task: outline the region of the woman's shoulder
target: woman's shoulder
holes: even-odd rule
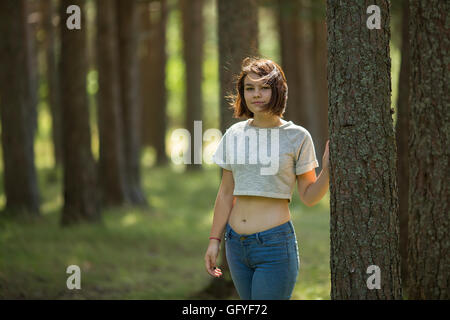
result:
[[[226,129],[226,133],[231,133],[236,131],[237,130],[244,128],[248,120],[242,120],[244,121],[239,121],[235,123]]]
[[[307,136],[311,136],[307,129],[300,125],[296,124],[292,122],[292,124],[284,129],[288,137],[294,145],[302,142]]]
[[[295,123],[291,120],[289,121],[290,125],[286,127],[286,131],[287,130],[294,132],[302,132],[307,131],[305,130],[307,129],[302,126]]]

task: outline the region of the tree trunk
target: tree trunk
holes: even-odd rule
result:
[[[450,66],[448,56],[450,49],[448,22],[448,15],[450,5],[448,1],[431,0],[426,2],[410,1],[410,13],[411,91],[410,102],[411,114],[409,144],[410,173],[409,178],[409,215],[408,246],[409,274],[408,299],[450,299],[450,273],[449,194],[449,132],[450,100],[448,92],[449,74]]]
[[[305,119],[306,115],[301,96],[302,80],[299,63],[302,60],[301,39],[300,2],[296,0],[277,0],[278,18],[278,25],[280,37],[281,55],[281,64],[286,76],[288,84],[288,97],[285,118],[291,120],[295,123],[300,124],[301,119]]]
[[[44,45],[46,66],[46,74],[48,90],[47,100],[50,110],[52,121],[52,136],[55,167],[62,165],[62,139],[60,94],[57,64],[56,43],[58,36],[53,22],[55,7],[52,0],[41,0],[42,23],[45,34]]]
[[[314,138],[316,138],[318,129],[317,124],[317,116],[315,96],[314,66],[313,45],[313,31],[311,22],[312,18],[309,0],[300,0],[301,8],[300,7],[301,13],[300,25],[301,23],[300,41],[301,59],[298,59],[297,64],[297,68],[300,68],[301,88],[300,92],[301,100],[301,117],[297,123],[309,130]]]
[[[389,46],[390,33],[389,20],[389,1],[379,2],[382,19],[381,29],[369,30],[366,25],[366,10],[371,3],[364,1],[353,1],[341,2],[327,0],[329,105],[330,149],[330,202],[331,216],[330,220],[331,248],[331,299],[401,299],[398,217],[398,205],[396,175],[396,147],[390,105],[391,88]]]
[[[185,127],[191,134],[191,164],[186,165],[188,170],[197,170],[202,168],[201,164],[195,164],[195,158],[202,163],[202,149],[195,145],[194,140],[194,121],[202,121],[202,115],[203,106],[202,95],[202,89],[203,37],[203,0],[181,0],[181,7],[183,26],[183,52],[186,69],[186,84]]]
[[[115,5],[111,0],[97,0],[97,43],[98,61],[98,79],[99,83],[98,100],[98,122],[100,147],[99,168],[99,182],[102,198],[102,203],[109,206],[120,205],[124,204],[129,201],[126,188],[125,179],[125,163],[124,156],[122,118],[120,106],[120,89],[119,70],[118,66],[119,60],[117,38],[117,29]]]
[[[253,0],[218,0],[217,6],[218,10],[219,64],[220,96],[220,128],[223,133],[237,120],[232,118],[233,111],[228,108],[230,108],[229,101],[226,97],[231,94],[235,94],[235,79],[240,73],[242,60],[249,56],[256,56],[258,52],[258,10],[257,1]],[[211,281],[210,285],[204,289],[203,294],[213,294],[213,297],[223,299],[231,295],[236,293],[230,274],[226,257],[225,247],[222,243],[220,266],[224,275],[223,281]],[[222,168],[219,173],[222,175]]]
[[[116,0],[118,17],[118,29],[120,69],[121,101],[121,108],[123,120],[125,160],[127,191],[129,191],[129,198],[133,204],[147,206],[147,201],[141,187],[140,174],[140,120],[139,97],[138,49],[138,14],[136,0]]]
[[[39,214],[39,197],[34,159],[34,130],[29,120],[29,111],[37,107],[31,105],[35,102],[31,95],[30,84],[30,63],[28,46],[29,42],[28,29],[26,19],[26,6],[24,0],[5,0],[0,2],[0,59],[2,63],[0,73],[0,109],[2,134],[1,134],[4,175],[3,179],[6,198],[6,212],[30,213],[35,216]]]
[[[61,30],[61,72],[62,112],[63,142],[64,174],[64,207],[62,219],[62,224],[67,225],[84,221],[99,221],[101,217],[97,193],[97,174],[91,148],[91,139],[86,84],[86,41],[85,14],[84,9],[85,1],[78,1],[77,5],[81,8],[81,30],[68,30],[65,21],[68,16],[66,9],[72,4],[72,0],[61,0],[60,15],[62,20],[60,24]]]
[[[313,138],[317,138],[318,126],[318,115],[315,105],[314,73],[313,75],[314,62],[311,24],[311,14],[309,4],[306,0],[278,0],[278,22],[280,33],[281,47],[282,65],[287,78],[289,88],[288,93],[287,109],[285,115],[287,119],[306,128],[313,134]]]
[[[233,112],[230,108],[229,101],[226,97],[231,94],[235,94],[235,77],[239,75],[242,61],[245,57],[258,55],[258,8],[256,0],[218,0],[217,4],[218,8],[218,27],[219,49],[219,69],[220,91],[220,130],[223,132],[234,123],[238,121],[232,118]]]
[[[312,121],[315,123],[311,128],[310,132],[316,145],[316,149],[319,156],[319,163],[322,168],[322,157],[328,138],[328,99],[327,76],[327,31],[325,17],[326,19],[326,5],[325,0],[314,2],[313,11],[312,29],[313,31],[313,73],[312,77],[315,85],[313,90],[315,97],[315,107],[313,111],[314,120]]]
[[[29,83],[30,97],[31,101],[28,105],[27,120],[29,122],[31,138],[33,139],[37,129],[37,106],[39,102],[38,91],[38,67],[37,34],[40,24],[38,12],[38,3],[30,1],[25,1],[26,12],[26,23],[28,36],[27,37],[28,43],[26,47],[28,51],[27,56],[29,60],[27,64],[29,76],[28,77],[30,84]]]
[[[140,80],[140,84],[139,91],[140,89],[141,115],[141,147],[152,146],[153,144],[151,132],[153,121],[156,121],[151,116],[151,110],[153,102],[152,99],[153,91],[156,91],[152,87],[151,80],[156,66],[152,64],[152,55],[154,52],[152,37],[152,27],[150,9],[150,2],[140,2],[139,7],[140,37],[139,38],[139,66],[140,70],[139,74]]]
[[[166,30],[168,10],[166,0],[153,1],[150,5],[144,2],[140,4],[140,14],[141,28],[143,35],[140,42],[140,71],[141,109],[142,115],[141,120],[143,145],[154,146],[156,153],[156,165],[166,165],[168,161],[166,152],[167,109],[166,69],[167,60],[166,47]]]
[[[399,88],[397,104],[396,139],[397,147],[397,181],[399,197],[400,243],[401,269],[402,284],[403,288],[407,288],[408,268],[407,258],[408,224],[408,205],[409,183],[408,139],[409,135],[410,108],[409,104],[410,86],[410,60],[409,37],[409,0],[403,0],[401,59],[401,65],[399,79]]]

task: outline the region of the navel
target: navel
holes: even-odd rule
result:
[[[248,220],[244,219],[241,221],[245,223],[245,222]]]

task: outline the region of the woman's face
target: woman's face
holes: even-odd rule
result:
[[[261,77],[254,73],[249,73],[244,79],[244,98],[247,106],[251,112],[255,113],[266,112],[267,107],[270,101],[272,92],[271,86],[262,80],[254,81]]]

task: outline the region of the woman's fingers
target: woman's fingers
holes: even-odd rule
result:
[[[215,262],[208,258],[206,261],[206,267],[207,271],[210,275],[214,277],[218,277],[222,276],[222,272],[220,268],[215,267]]]
[[[220,277],[222,274],[222,270],[216,267],[215,266],[215,261],[212,257],[208,256],[206,259],[206,267],[207,271],[211,276],[216,277]]]
[[[214,270],[214,275],[215,277],[219,277],[223,274],[222,273],[220,269],[216,267]]]

